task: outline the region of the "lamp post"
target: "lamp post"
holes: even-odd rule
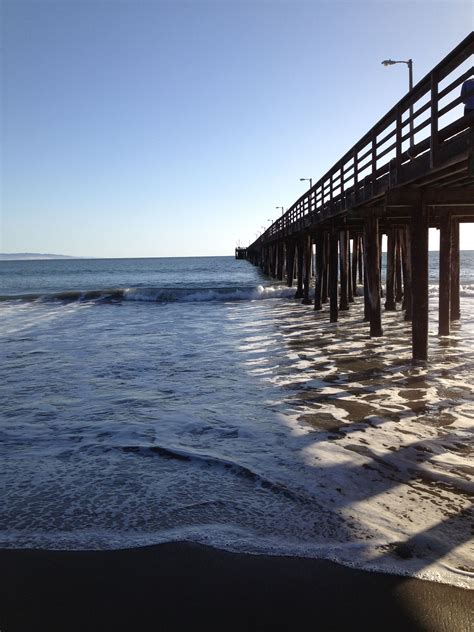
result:
[[[284,207],[282,206],[277,206],[274,208],[279,209],[282,211],[282,216],[284,213]]]
[[[310,183],[310,190],[312,187],[312,178],[300,178],[300,181],[309,181]]]
[[[408,69],[409,77],[409,91],[413,90],[413,61],[411,58],[407,60],[395,60],[387,59],[380,62],[386,67],[393,65],[402,63],[407,65]],[[412,147],[414,143],[413,126],[413,106],[414,105],[410,104],[410,147]]]

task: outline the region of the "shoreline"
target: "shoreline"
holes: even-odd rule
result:
[[[350,568],[327,560],[234,553],[188,542],[173,542],[140,548],[100,551],[57,551],[26,549],[0,549],[1,580],[0,585],[1,598],[0,629],[4,632],[50,630],[177,630],[202,627],[207,630],[298,630],[310,624],[317,630],[380,630],[438,632],[463,632],[473,628],[472,591],[440,583]]]

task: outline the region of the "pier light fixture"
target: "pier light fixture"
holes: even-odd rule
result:
[[[275,208],[280,210],[282,211],[282,215],[284,214],[285,210],[283,206],[276,206]]]
[[[409,91],[413,90],[413,61],[411,58],[407,60],[398,60],[386,59],[380,63],[386,67],[391,66],[397,64],[406,64],[408,68]],[[412,147],[414,143],[413,126],[413,106],[411,103],[410,108],[410,147]]]
[[[313,184],[312,183],[312,178],[300,178],[300,181],[309,181],[310,185],[309,189],[310,188],[311,189]]]

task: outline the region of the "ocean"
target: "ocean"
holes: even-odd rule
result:
[[[384,337],[370,339],[364,318],[361,290],[349,312],[341,312],[339,322],[330,325],[327,306],[321,313],[292,299],[295,290],[266,277],[249,263],[229,257],[152,259],[0,261],[0,415],[2,507],[0,521],[1,548],[114,549],[186,540],[240,552],[325,558],[358,568],[381,571],[474,588],[472,431],[474,415],[474,251],[461,252],[461,321],[453,324],[451,336],[437,337],[437,253],[430,253],[430,313],[429,364],[412,366],[410,328],[400,311],[383,313]]]

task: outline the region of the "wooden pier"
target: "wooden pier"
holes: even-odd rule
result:
[[[460,318],[459,295],[459,233],[463,223],[474,221],[474,111],[463,112],[461,88],[465,81],[474,77],[474,31],[468,36],[407,94],[320,179],[307,191],[246,250],[243,256],[271,276],[281,280],[285,278],[290,288],[296,280],[296,297],[320,311],[327,302],[330,322],[337,322],[339,310],[348,310],[358,292],[358,286],[363,286],[364,315],[369,324],[371,336],[383,336],[382,311],[403,310],[405,319],[412,321],[412,348],[414,361],[426,361],[428,356],[428,229],[435,226],[440,232],[439,302],[439,335],[449,335],[451,322]],[[381,235],[387,235],[386,282],[382,306],[381,269]],[[310,287],[314,284],[314,300],[310,299]]]

